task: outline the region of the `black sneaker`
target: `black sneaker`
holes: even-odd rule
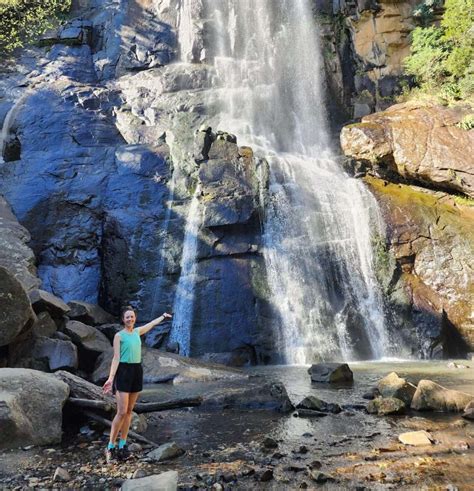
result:
[[[131,455],[127,445],[126,445],[123,447],[118,449],[117,454],[118,459],[119,461],[123,461],[127,460],[130,456]]]
[[[105,452],[106,463],[109,464],[117,462],[118,458],[117,451],[116,447],[111,449],[107,448]]]

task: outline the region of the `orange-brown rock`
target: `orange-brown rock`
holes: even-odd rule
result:
[[[466,349],[474,350],[474,207],[459,204],[447,194],[409,185],[389,183],[369,176],[365,179],[379,203],[384,220],[387,225],[387,243],[398,264],[399,279],[413,308],[429,315],[434,319],[438,318],[442,330],[443,326],[454,326],[461,336],[461,340],[454,339],[450,333],[445,342],[458,349],[460,340]]]
[[[474,146],[474,132],[456,126],[470,111],[468,107],[460,107],[448,108],[435,105],[420,105],[407,103],[394,105],[385,111],[363,117],[361,122],[344,127],[341,133],[341,145],[345,155],[369,165],[375,173],[389,177],[398,177],[436,189],[459,192],[474,198],[474,157],[472,153]]]

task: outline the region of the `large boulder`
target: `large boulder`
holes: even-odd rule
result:
[[[394,175],[420,183],[429,187],[460,192],[474,198],[474,161],[466,157],[465,150],[474,147],[474,133],[456,125],[472,111],[467,107],[447,107],[432,105],[419,105],[406,103],[392,106],[385,111],[363,117],[361,122],[344,127],[341,133],[341,146],[346,155],[372,166],[375,172],[389,177]],[[416,145],[413,144],[413,134],[416,134]]]
[[[36,275],[35,258],[33,251],[27,244],[31,238],[29,233],[18,221],[6,200],[0,194],[0,265],[12,273],[21,283],[26,291],[40,287],[40,282]]]
[[[438,384],[429,380],[421,380],[418,385],[411,404],[412,409],[423,411],[427,410],[457,412],[463,411],[467,404],[474,400],[474,395],[469,394],[462,392],[445,388]]]
[[[0,425],[2,436],[0,440],[0,448],[14,448],[19,446],[52,444],[60,442],[62,431],[62,408],[69,394],[69,389],[67,385],[52,376],[38,371],[18,368],[1,368],[0,373]]]
[[[145,383],[152,383],[165,380],[171,380],[175,383],[196,382],[200,382],[220,380],[226,380],[231,381],[247,379],[249,377],[238,370],[181,356],[171,353],[165,352],[143,347],[142,350],[142,361],[144,372],[144,379]],[[100,356],[97,361],[96,367],[92,375],[92,381],[97,384],[101,384],[106,380],[108,376],[113,355],[113,350],[109,345],[109,349]]]
[[[378,389],[383,398],[395,398],[403,401],[406,406],[410,406],[411,402],[416,391],[416,386],[399,377],[395,372],[392,372],[378,382]]]
[[[34,324],[32,329],[35,336],[39,336],[50,337],[54,335],[57,331],[57,326],[48,311],[44,311],[37,314],[37,319]]]
[[[80,360],[80,367],[87,371],[92,371],[95,362],[98,356],[111,349],[111,344],[105,335],[95,328],[78,321],[68,321],[64,327],[64,331],[78,347]]]
[[[98,305],[80,301],[70,301],[67,305],[71,308],[67,316],[71,319],[79,321],[86,324],[94,326],[104,324],[112,323],[116,320],[112,315],[108,313]]]
[[[312,382],[327,383],[342,383],[353,382],[353,374],[348,365],[344,363],[343,364],[337,363],[321,363],[317,364],[313,364],[308,370],[309,375],[310,374]]]
[[[3,267],[0,266],[0,346],[4,346],[9,344],[23,331],[28,329],[34,322],[36,317],[32,309],[30,301],[27,294],[19,280],[15,278],[13,274]]]
[[[12,345],[10,351],[10,358],[9,362],[12,367],[20,367],[52,372],[62,369],[63,370],[75,371],[78,367],[78,351],[75,345],[70,341],[66,340],[54,339],[40,336],[31,338],[25,341]]]
[[[48,312],[54,318],[59,319],[63,316],[69,313],[70,308],[63,300],[49,292],[37,289],[30,292],[29,296],[34,309],[37,314],[44,311]]]

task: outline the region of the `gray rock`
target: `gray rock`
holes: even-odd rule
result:
[[[393,414],[401,414],[405,412],[406,404],[405,402],[399,399],[393,397],[389,397],[385,398],[380,397],[372,400],[368,403],[367,408],[367,412],[370,414],[386,415]]]
[[[406,406],[410,406],[411,402],[416,391],[416,386],[399,377],[395,372],[392,372],[378,382],[378,389],[383,398],[392,397],[403,401]]]
[[[163,445],[153,450],[147,454],[147,457],[153,460],[153,461],[160,462],[171,459],[176,458],[184,454],[184,450],[179,447],[175,442],[171,442]]]
[[[92,371],[96,360],[99,355],[111,349],[111,343],[99,330],[91,326],[89,326],[78,321],[68,321],[64,328],[64,332],[69,336],[79,349],[80,367],[87,371]]]
[[[44,311],[49,312],[52,318],[61,318],[70,311],[70,307],[61,299],[57,297],[51,293],[43,290],[38,289],[30,292],[29,296],[34,310],[37,314]]]
[[[121,487],[121,491],[146,491],[150,490],[169,491],[176,491],[178,482],[178,473],[175,471],[167,471],[167,472],[138,479],[131,479],[124,481]]]
[[[298,404],[297,403],[296,409],[305,409],[314,410],[322,412],[327,412],[336,414],[341,412],[341,408],[338,404],[334,403],[328,403],[314,396],[309,395],[304,399]]]
[[[61,467],[57,467],[54,474],[53,479],[53,481],[58,482],[67,482],[71,480],[71,476],[67,470]]]
[[[314,364],[307,370],[310,375],[313,382],[328,383],[336,383],[353,382],[353,374],[348,365],[347,364],[331,363],[322,363],[318,364]]]
[[[70,301],[68,304],[70,308],[68,315],[70,319],[76,320],[86,324],[94,326],[102,324],[107,324],[114,323],[115,319],[114,317],[99,306],[85,302],[79,301]]]
[[[57,326],[51,316],[46,310],[37,314],[37,319],[33,326],[33,335],[38,336],[50,337],[55,334],[57,330]]]
[[[8,270],[0,266],[0,346],[4,346],[10,344],[20,333],[30,328],[36,319],[36,317],[31,307],[30,301],[27,294],[22,285]]]
[[[69,394],[69,387],[64,382],[57,380],[54,376],[33,370],[17,368],[1,368],[0,373],[0,426],[2,430],[2,437],[0,441],[0,448],[12,448],[29,445],[43,445],[61,442],[62,433],[62,408]]]
[[[41,281],[36,277],[35,257],[33,251],[27,245],[31,238],[29,232],[18,222],[6,200],[0,194],[0,265],[12,273],[20,282],[26,291],[40,287]]]
[[[457,412],[463,411],[467,404],[474,400],[474,396],[463,392],[447,389],[438,384],[429,380],[421,380],[418,385],[411,404],[411,408],[419,411],[427,410]]]

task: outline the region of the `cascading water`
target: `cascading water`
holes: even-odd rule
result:
[[[179,351],[181,355],[186,356],[190,355],[191,333],[191,327],[193,319],[194,293],[196,269],[196,258],[198,243],[198,233],[202,221],[199,197],[201,191],[198,185],[191,201],[187,218],[181,263],[181,271],[174,302],[173,309],[174,314],[170,338],[170,342],[177,342],[179,346]]]
[[[309,363],[318,359],[345,358],[379,358],[389,354],[381,298],[372,267],[371,225],[377,227],[380,222],[375,201],[363,185],[347,176],[338,165],[330,150],[321,78],[322,66],[315,22],[308,0],[226,0],[206,0],[206,15],[214,25],[213,36],[209,36],[216,70],[220,80],[223,104],[219,126],[235,133],[243,141],[268,156],[271,171],[269,200],[265,225],[265,257],[274,306],[279,314],[281,350],[285,363]]]

